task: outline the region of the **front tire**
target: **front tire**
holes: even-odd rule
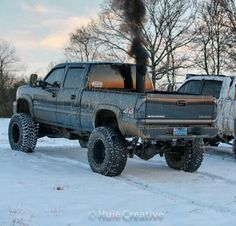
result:
[[[126,165],[128,154],[125,140],[121,134],[113,128],[107,127],[99,127],[94,130],[91,135],[89,139],[88,146],[88,159],[91,169],[95,172],[107,176],[111,176],[111,177],[120,175],[124,169]]]
[[[184,170],[184,171],[193,173],[194,172],[199,168],[203,160],[204,153],[204,149],[203,140],[201,139],[195,139],[194,141],[193,139],[191,146],[187,146],[183,147],[179,146],[180,147],[176,147],[171,151],[165,152],[165,157],[167,165],[171,168],[178,170]]]
[[[38,136],[37,127],[33,119],[29,114],[24,113],[20,113],[18,114],[14,114],[11,119],[9,125],[8,132],[9,142],[12,149],[13,150],[15,150],[25,152],[33,152],[36,146]]]

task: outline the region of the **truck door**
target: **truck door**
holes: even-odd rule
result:
[[[219,115],[218,116],[219,124],[219,128],[220,132],[228,136],[232,136],[233,134],[234,129],[235,113],[234,108],[235,110],[235,100],[230,97],[230,96],[223,100],[219,100],[218,105],[218,111]]]
[[[48,74],[44,80],[48,84],[44,87],[40,89],[34,96],[33,100],[34,114],[37,119],[41,121],[44,121],[48,123],[56,123],[57,100],[57,96],[64,78],[65,72],[65,67],[61,67],[63,68],[57,68],[53,70]]]
[[[57,113],[57,120],[59,124],[63,125],[63,127],[79,130],[77,129],[81,128],[79,117],[80,111],[80,104],[82,92],[82,90],[84,86],[84,79],[83,75],[85,71],[85,67],[69,67],[67,71],[63,87],[61,88],[59,94],[58,92]]]
[[[228,95],[225,99],[221,104],[222,113],[223,123],[223,128],[222,128],[225,135],[229,136],[233,136],[234,135],[235,119],[235,113],[236,107],[235,109],[236,104],[234,103],[236,103],[235,99],[236,99],[235,93],[236,85],[236,81],[234,78],[234,80],[231,84],[230,90],[228,91]]]

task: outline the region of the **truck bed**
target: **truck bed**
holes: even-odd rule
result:
[[[135,136],[146,137],[145,132],[151,128],[155,133],[156,134],[162,135],[166,133],[168,136],[173,135],[173,129],[177,127],[187,127],[190,131],[199,135],[202,131],[206,137],[207,135],[208,131],[199,130],[200,127],[212,128],[215,121],[216,113],[216,103],[214,97],[204,97],[200,96],[175,93],[161,92],[150,92],[142,94],[133,92],[114,90],[94,89],[92,90],[86,89],[83,94],[82,100],[81,117],[81,123],[84,130],[92,130],[93,126],[92,117],[101,109],[110,109],[116,113],[118,120],[120,131],[127,136]],[[158,129],[162,131],[161,133],[157,133]],[[195,127],[195,130],[190,129]]]

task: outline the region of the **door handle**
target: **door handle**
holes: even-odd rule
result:
[[[76,95],[71,95],[71,100],[75,100],[76,99]]]

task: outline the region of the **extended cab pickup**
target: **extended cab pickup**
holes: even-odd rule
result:
[[[164,155],[168,166],[175,169],[193,172],[197,170],[201,164],[204,152],[202,138],[214,137],[218,130],[214,127],[216,115],[216,103],[214,98],[183,94],[154,91],[150,78],[146,77],[146,93],[140,93],[136,92],[136,66],[131,64],[109,63],[66,63],[55,66],[48,74],[43,81],[37,81],[37,75],[31,75],[30,85],[20,87],[17,92],[16,102],[14,104],[14,114],[9,125],[9,141],[13,150],[29,152],[34,150],[38,138],[46,136],[54,138],[64,137],[70,139],[78,139],[82,147],[88,147],[88,159],[91,169],[95,172],[108,176],[115,176],[120,174],[125,167],[127,158],[136,155],[145,160],[149,160],[157,154]]]
[[[209,144],[217,147],[220,142],[224,142],[228,143],[234,138],[233,149],[235,156],[236,154],[236,145],[235,141],[236,133],[236,77],[232,76],[217,76],[195,75],[187,75],[187,79],[183,85],[178,89],[178,92],[189,94],[195,94],[203,96],[210,96],[208,95],[214,96],[217,100],[217,117],[216,124],[219,130],[218,135],[212,139],[208,140]]]

